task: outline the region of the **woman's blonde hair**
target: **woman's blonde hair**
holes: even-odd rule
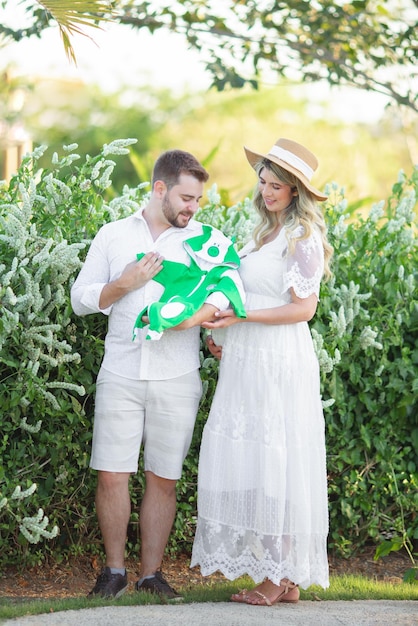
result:
[[[324,251],[324,276],[326,280],[331,276],[330,265],[333,249],[327,239],[327,230],[322,212],[314,196],[296,176],[267,159],[262,159],[253,167],[259,177],[263,168],[267,168],[282,183],[291,187],[292,191],[297,191],[297,195],[294,195],[289,206],[280,214],[268,211],[264,202],[258,183],[254,191],[253,204],[260,217],[260,220],[254,231],[253,237],[257,250],[262,246],[266,237],[270,234],[280,225],[285,227],[289,241],[289,249],[291,253],[298,240],[309,238],[315,226],[321,235]],[[300,226],[304,227],[302,236],[291,237],[291,233]]]

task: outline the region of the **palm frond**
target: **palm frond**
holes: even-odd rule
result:
[[[100,22],[110,21],[114,12],[109,1],[103,0],[68,0],[38,0],[38,2],[50,15],[57,22],[64,47],[65,52],[70,62],[76,63],[76,58],[74,49],[71,43],[71,37],[76,34],[87,37],[93,41],[92,37],[85,32],[82,27],[87,27],[101,29]]]

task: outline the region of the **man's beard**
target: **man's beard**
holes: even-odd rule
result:
[[[180,221],[179,214],[175,213],[175,211],[168,197],[168,193],[166,193],[162,203],[162,211],[165,217],[170,224],[175,227],[180,228],[185,228],[189,222],[185,223]],[[191,213],[190,218],[193,217]]]

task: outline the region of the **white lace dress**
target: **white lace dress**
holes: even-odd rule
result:
[[[218,570],[231,580],[247,573],[257,584],[267,577],[277,584],[285,577],[305,588],[317,583],[325,588],[329,585],[327,551],[328,515],[324,421],[320,396],[319,367],[308,324],[303,322],[289,325],[266,325],[255,323],[241,323],[228,328],[225,334],[218,384],[201,443],[198,480],[198,520],[190,567],[200,565],[202,575],[208,575]],[[318,292],[323,270],[323,247],[318,233],[298,242],[292,256],[288,255],[286,234],[283,228],[277,237],[258,251],[251,252],[254,245],[251,241],[243,250],[240,272],[247,295],[246,310],[274,307],[290,302],[290,286],[301,299]]]

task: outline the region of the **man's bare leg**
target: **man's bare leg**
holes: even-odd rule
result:
[[[176,512],[176,481],[158,477],[150,471],[145,472],[146,480],[146,487],[140,512],[141,546],[141,558],[140,579],[153,574],[160,568],[164,553],[173,524]]]
[[[106,566],[116,568],[124,568],[124,563],[127,531],[131,510],[129,491],[129,473],[118,473],[99,471],[96,495],[96,510],[103,539],[106,556]]]

